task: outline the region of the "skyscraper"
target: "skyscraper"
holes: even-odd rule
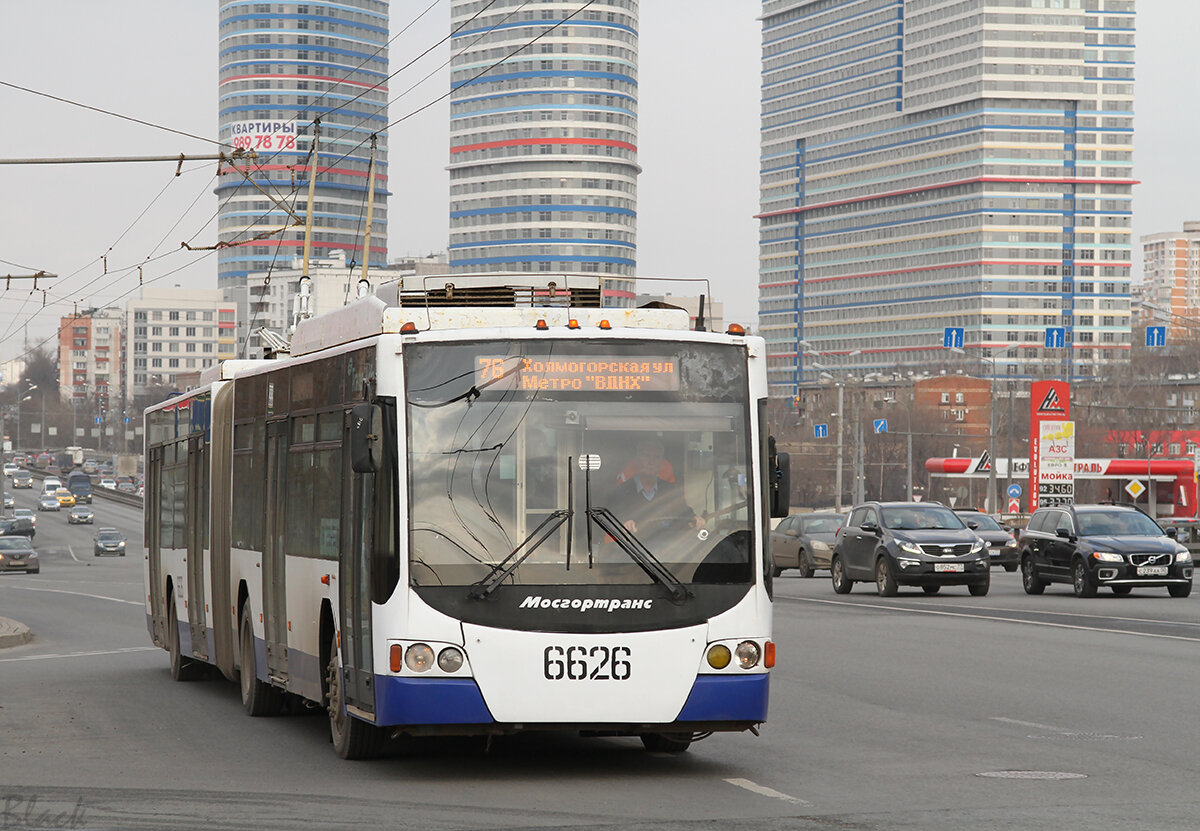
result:
[[[972,371],[1013,378],[1055,375],[1082,378],[1129,356],[1134,0],[765,0],[763,10],[763,63],[760,246],[760,325],[767,340],[773,394],[790,397],[801,383],[818,379],[809,354],[858,372],[922,370],[949,358]],[[945,328],[962,328],[966,355],[957,356],[942,349]]]
[[[305,232],[284,206],[301,219],[305,217],[314,121],[319,119],[317,174],[313,211],[312,256],[325,257],[335,250],[346,250],[350,258],[361,263],[372,134],[376,134],[376,176],[370,265],[384,267],[387,253],[387,199],[388,3],[381,0],[350,0],[274,3],[220,0],[220,64],[219,137],[225,143],[257,152],[257,161],[223,165],[218,188],[220,242],[232,244],[218,251],[218,288],[241,286],[249,272],[269,271],[273,263],[290,264],[303,250]],[[253,185],[233,167],[248,169]],[[290,225],[283,233],[266,233]]]
[[[452,272],[579,272],[603,275],[608,300],[632,298],[636,259],[637,113],[637,0],[602,0],[581,11],[579,2],[500,0],[488,6],[476,0],[456,0],[452,6],[452,77],[450,161],[450,255]]]
[[[1181,232],[1160,232],[1141,237],[1143,257],[1143,301],[1150,306],[1146,319],[1167,325],[1170,330],[1168,337],[1170,341],[1189,341],[1195,339],[1200,310],[1200,221],[1186,221]]]

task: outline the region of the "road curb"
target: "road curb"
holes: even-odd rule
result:
[[[28,626],[12,619],[0,617],[0,648],[22,645],[32,640],[33,635]]]

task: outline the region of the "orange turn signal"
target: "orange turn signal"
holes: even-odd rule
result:
[[[775,664],[776,652],[776,648],[774,643],[768,640],[765,644],[765,649],[764,666],[767,668],[772,668]]]
[[[392,673],[399,673],[403,667],[403,647],[399,644],[392,644],[389,651],[389,667]]]

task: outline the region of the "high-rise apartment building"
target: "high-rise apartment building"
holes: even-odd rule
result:
[[[223,299],[221,290],[211,289],[143,288],[140,298],[128,301],[125,308],[127,399],[146,393],[155,387],[175,387],[178,376],[194,373],[219,361],[238,357],[236,350],[237,313],[236,304]]]
[[[455,0],[452,5],[452,79],[450,147],[450,265],[454,273],[511,272],[588,273],[601,275],[607,303],[624,306],[632,301],[636,256],[638,6],[636,0],[599,0],[581,11],[579,2],[556,0],[531,4],[519,0]]]
[[[293,224],[293,215],[305,217],[315,121],[319,121],[317,171],[313,210],[312,257],[328,257],[333,250],[345,250],[362,263],[369,167],[375,136],[375,182],[370,264],[385,266],[387,250],[387,206],[388,4],[383,0],[312,0],[282,3],[220,0],[219,56],[220,60],[219,136],[224,143],[256,152],[257,158],[223,165],[218,188],[220,241],[231,245],[218,250],[218,287],[243,286],[247,273],[268,271],[278,262],[288,263],[303,250],[305,226]]]
[[[1134,0],[764,0],[760,249],[760,332],[767,338],[773,394],[787,397],[820,372],[804,354],[821,353],[820,362],[863,373],[916,371],[949,362],[1010,378],[1056,375],[1083,378],[1129,356],[1134,37]],[[944,329],[963,328],[964,355],[942,349]]]
[[[1200,320],[1200,222],[1190,221],[1184,223],[1182,232],[1164,232],[1142,236],[1143,270],[1142,305],[1148,313],[1143,316],[1150,321],[1156,320],[1169,327],[1169,340],[1194,340]]]
[[[126,382],[123,351],[124,311],[116,307],[92,310],[83,314],[61,318],[58,333],[59,394],[62,399],[81,406],[90,400],[107,407],[109,402],[118,403],[124,398]]]

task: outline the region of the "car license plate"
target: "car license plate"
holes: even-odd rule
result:
[[[1167,576],[1168,572],[1168,566],[1141,566],[1136,569],[1137,576]]]
[[[961,563],[934,563],[934,572],[964,572],[964,565]]]

